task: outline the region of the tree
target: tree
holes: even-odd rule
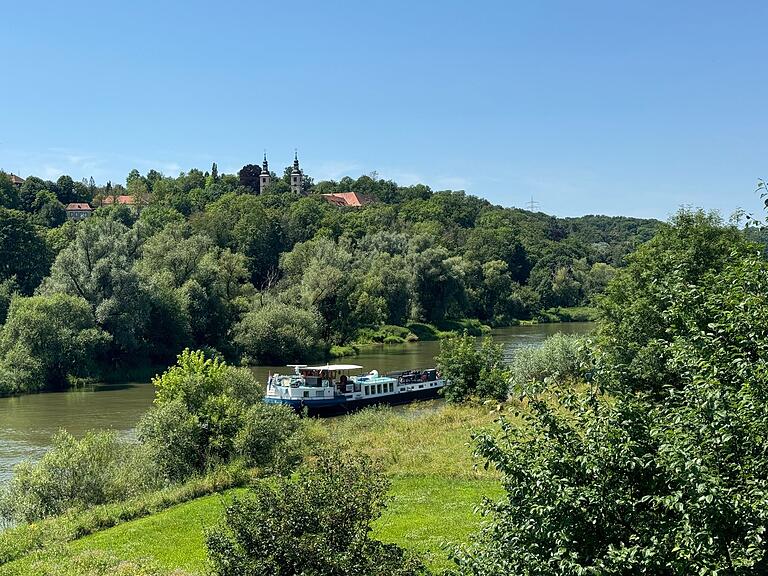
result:
[[[768,265],[759,249],[746,243],[737,231],[721,227],[718,219],[701,213],[682,212],[633,258],[630,266],[611,283],[605,305],[611,315],[601,322],[601,336],[617,336],[617,319],[621,318],[621,330],[635,326],[638,333],[623,332],[628,355],[620,355],[621,343],[598,339],[590,380],[572,388],[555,385],[526,399],[509,418],[501,418],[501,433],[485,432],[476,435],[477,453],[501,472],[508,497],[486,508],[491,519],[469,545],[456,549],[457,574],[478,576],[502,573],[557,575],[599,573],[607,576],[629,574],[760,574],[768,571],[768,547],[763,536],[768,528],[768,458],[762,441],[768,424],[768,309]],[[626,359],[652,353],[660,357],[659,370],[642,374],[627,369]]]
[[[293,434],[298,431],[297,416],[283,406],[269,406],[254,410],[253,405],[261,403],[263,390],[249,370],[230,366],[218,359],[207,358],[202,351],[185,350],[178,357],[178,362],[153,380],[156,394],[153,408],[143,416],[138,426],[139,439],[154,453],[154,459],[165,477],[172,481],[181,480],[195,472],[202,472],[213,466],[230,462],[241,457],[248,466],[267,467],[273,463],[276,453],[292,439]],[[257,430],[270,429],[270,437],[257,437]]]
[[[222,525],[207,533],[206,542],[216,576],[312,574],[316,576],[354,575],[389,576],[409,576],[425,573],[423,566],[398,546],[379,542],[370,538],[371,523],[380,515],[388,486],[386,478],[375,468],[367,457],[333,452],[320,456],[315,464],[302,467],[295,480],[279,479],[275,483],[257,482],[245,497],[238,497],[227,507]]]
[[[260,180],[261,168],[255,164],[247,164],[241,168],[241,169],[238,173],[239,180],[241,185],[247,188],[257,195],[260,191]]]
[[[93,374],[95,366],[94,359],[100,350],[109,341],[109,336],[96,326],[87,303],[80,298],[59,294],[49,296],[19,297],[12,299],[6,321],[0,333],[0,391],[13,393],[35,391],[45,388],[66,388],[68,376],[84,377]]]
[[[0,281],[4,281],[14,277],[22,294],[31,294],[48,272],[50,266],[51,256],[44,240],[38,233],[25,213],[0,208]]]
[[[139,249],[139,241],[134,231],[111,219],[94,216],[80,223],[77,229],[75,240],[60,252],[51,269],[51,274],[40,289],[43,294],[65,293],[82,298],[88,303],[94,323],[113,337],[113,352],[120,356],[143,350],[149,300],[134,265]]]
[[[604,318],[599,327],[598,339],[606,364],[613,367],[616,383],[638,389],[659,391],[659,386],[673,384],[678,377],[674,371],[669,369],[666,344],[670,339],[663,315],[671,304],[670,293],[674,285],[683,282],[699,286],[706,272],[721,270],[729,262],[759,248],[750,244],[738,230],[729,226],[724,226],[719,216],[698,211],[681,210],[667,225],[662,226],[656,236],[630,256],[628,266],[620,271],[610,284],[604,297],[598,300],[600,311]]]
[[[0,172],[0,207],[12,209],[16,209],[20,207],[20,201],[19,194],[16,188],[13,184],[9,176],[4,172]]]
[[[256,364],[274,364],[290,362],[304,362],[311,359],[322,357],[323,347],[320,338],[320,319],[318,314],[289,305],[276,302],[271,302],[248,312],[233,329],[233,339],[249,360]]]

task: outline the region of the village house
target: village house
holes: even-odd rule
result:
[[[11,182],[15,187],[20,188],[24,184],[25,180],[16,175],[12,173],[9,176]]]
[[[93,208],[87,203],[69,203],[65,208],[68,220],[79,221],[89,217],[93,213]]]
[[[323,198],[328,202],[336,206],[345,207],[362,207],[375,202],[375,198],[355,192],[343,192],[345,193],[322,194]]]

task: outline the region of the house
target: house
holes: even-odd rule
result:
[[[92,207],[87,203],[69,203],[65,208],[68,220],[78,221],[89,217],[93,211]]]
[[[355,192],[344,192],[346,193],[322,194],[323,198],[331,204],[342,207],[362,207],[375,202],[375,198]]]
[[[8,175],[12,183],[15,187],[19,188],[24,184],[25,180],[16,175],[12,173]]]
[[[135,206],[136,202],[134,197],[130,195],[108,195],[103,198],[101,202],[103,206],[116,204],[120,205]]]

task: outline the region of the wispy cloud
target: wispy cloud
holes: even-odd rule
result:
[[[360,174],[363,168],[357,162],[329,160],[321,162],[319,166],[312,168],[311,173],[315,181],[328,180],[339,180],[345,176],[355,177]]]
[[[445,177],[440,177],[435,180],[435,187],[439,189],[468,190],[471,186],[471,181],[465,177],[453,176],[443,176]]]

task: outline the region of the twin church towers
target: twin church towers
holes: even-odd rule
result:
[[[302,194],[303,176],[302,170],[300,170],[297,152],[295,152],[293,166],[290,176],[290,186],[292,192]],[[260,190],[264,190],[271,182],[271,178],[268,166],[268,163],[265,151],[263,161],[262,170],[259,177]]]

